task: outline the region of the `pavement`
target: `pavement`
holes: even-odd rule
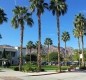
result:
[[[15,71],[8,69],[2,69],[0,72],[0,80],[86,80],[86,71],[76,71],[70,72],[60,73],[55,72],[57,71],[43,72],[28,72],[30,73],[23,72]]]

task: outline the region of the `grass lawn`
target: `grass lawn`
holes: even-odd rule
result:
[[[42,69],[46,70],[44,71],[53,70],[58,70],[58,66],[54,65],[45,65],[47,66],[42,66]],[[61,66],[62,71],[63,70],[67,70],[68,68],[68,66]],[[34,69],[38,67],[35,65],[31,65],[31,68],[35,68]],[[9,68],[14,69],[15,67],[19,67],[17,66],[12,66]],[[29,67],[29,65],[25,65],[22,67],[27,67],[25,68]]]

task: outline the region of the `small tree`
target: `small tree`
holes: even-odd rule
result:
[[[46,38],[44,44],[48,46],[48,51],[47,56],[47,60],[49,63],[49,55],[50,51],[49,53],[50,48],[49,50],[50,46],[50,45],[54,44],[53,43],[51,39],[52,38]]]
[[[62,38],[63,42],[64,40],[65,46],[65,53],[64,57],[66,60],[66,43],[69,39],[70,41],[70,34],[69,33],[65,31],[64,33],[63,31]]]
[[[28,48],[30,52],[30,65],[31,63],[31,51],[34,46],[33,42],[31,41],[29,41],[26,46],[27,46],[27,50]]]
[[[1,57],[6,59],[7,55],[6,56],[6,52],[4,48],[2,55],[3,56]]]

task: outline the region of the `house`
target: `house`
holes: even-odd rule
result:
[[[0,65],[2,65],[3,61],[9,61],[11,65],[18,65],[19,63],[19,56],[20,48],[18,47],[16,47],[8,45],[0,45]],[[26,48],[23,48],[22,53],[23,53],[23,57],[26,53]]]

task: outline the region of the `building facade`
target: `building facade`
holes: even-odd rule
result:
[[[19,58],[20,48],[18,47],[16,47],[8,45],[0,45],[0,64],[1,66],[4,61],[10,61],[8,62],[12,65],[18,65],[19,63]],[[24,57],[26,54],[26,48],[23,48],[22,53]]]

